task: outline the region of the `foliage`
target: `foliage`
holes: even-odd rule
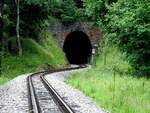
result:
[[[107,17],[109,23],[107,26],[109,33],[115,33],[117,37],[113,37],[113,41],[115,41],[118,46],[119,44],[120,49],[125,52],[126,52],[127,56],[128,59],[130,63],[134,68],[136,73],[137,73],[140,75],[144,75],[149,76],[150,74],[150,45],[149,47],[150,43],[150,12],[149,7],[150,9],[150,1],[148,4],[148,1],[144,0],[145,1],[133,0],[127,2],[126,0],[121,0],[123,1],[120,1],[110,7],[109,8],[109,12],[106,16],[106,19]]]
[[[108,8],[106,7],[110,4],[117,2],[117,0],[84,0],[85,12],[86,15],[91,18],[91,19],[97,26],[99,23],[99,21],[103,22],[104,25],[104,20],[105,20],[104,16],[108,13]],[[103,27],[102,25],[101,27]]]
[[[78,20],[79,21],[84,19],[85,18],[84,9],[82,8],[78,8],[74,0],[65,0],[63,1],[59,0],[59,2],[54,2],[53,0],[52,4],[53,3],[52,9],[51,7],[51,12],[52,16],[53,16],[59,19],[63,24],[67,25],[72,23]]]
[[[26,2],[22,3],[22,8],[20,12],[22,15],[20,16],[22,23],[21,21],[20,27],[21,25],[21,30],[22,36],[27,36],[32,37],[36,39],[41,31],[45,29],[46,29],[47,24],[46,21],[48,19],[49,11],[49,7],[47,2],[41,1],[43,2],[38,3],[34,2],[32,4],[32,2],[27,4]]]
[[[7,53],[1,60],[2,72],[0,76],[0,84],[2,84],[21,74],[28,73],[41,70],[49,65],[56,68],[61,67],[65,64],[65,58],[62,51],[59,47],[56,41],[54,40],[53,39],[50,34],[44,34],[39,36],[43,36],[45,35],[48,37],[44,37],[41,39],[44,41],[40,44],[30,38],[22,39],[23,52],[23,56],[22,57],[16,56],[17,55]],[[44,46],[43,42],[47,42],[46,43]],[[57,55],[58,56],[54,57],[56,54],[57,51]],[[50,46],[45,46],[48,45]]]
[[[49,26],[49,21],[48,21],[50,16],[60,20],[62,22],[67,25],[68,24],[75,22],[77,20],[84,20],[85,17],[83,8],[77,8],[76,3],[75,4],[74,0],[64,0],[66,1],[58,0],[22,0],[24,1],[20,1],[20,35],[24,37],[31,37],[35,39],[38,37],[39,33],[45,29],[47,29],[48,24]],[[15,0],[8,0],[4,1],[4,15],[3,17],[5,25],[4,27],[5,27],[4,31],[10,35],[8,36],[15,36],[16,34],[15,28],[16,22],[16,5]]]
[[[33,38],[37,37],[39,32],[45,28],[45,21],[48,17],[49,13],[49,7],[48,2],[50,1],[44,0],[27,0],[23,0],[25,1],[20,1],[20,32],[21,36],[24,36],[35,37]],[[9,30],[8,33],[11,37],[12,34],[13,36],[17,33],[15,32],[16,14],[16,5],[15,1],[11,0],[13,1],[5,1],[4,4],[5,2],[4,12],[6,12],[6,15],[5,13],[4,17],[8,17],[4,19],[7,20],[6,25],[7,28],[3,31],[5,31]]]
[[[121,50],[126,53],[126,55],[130,63],[131,64],[136,75],[145,76],[149,76],[150,74],[150,58],[149,60],[150,54],[150,26],[150,9],[149,11],[150,6],[150,2],[147,0],[133,0],[127,1],[129,0],[124,0],[112,1],[112,3],[105,0],[95,0],[95,2],[92,1],[94,0],[85,0],[86,11],[88,15],[92,17],[94,22],[100,26],[107,35],[110,40],[117,44],[120,49]]]
[[[41,32],[39,38],[39,43],[43,48],[44,49],[49,53],[53,53],[51,55],[51,60],[52,58],[55,62],[52,64],[59,66],[62,64],[63,64],[67,63],[65,61],[65,55],[63,51],[62,53],[62,50],[59,46],[57,42],[54,37],[52,37],[50,33],[46,32]]]
[[[150,105],[150,88],[149,90],[150,85],[150,81],[143,77],[139,78],[128,75],[128,70],[130,69],[130,65],[126,62],[125,58],[125,54],[123,54],[115,47],[104,45],[103,49],[101,52],[100,56],[97,57],[97,61],[96,66],[92,67],[91,69],[73,74],[73,75],[65,81],[70,84],[74,87],[79,89],[86,95],[94,99],[101,107],[106,109],[107,110],[112,113],[148,113],[150,109],[148,106]],[[106,63],[104,63],[105,55],[106,57]]]
[[[105,1],[103,0],[85,0],[84,3],[85,9],[87,16],[91,17],[91,18],[94,22],[95,23],[97,24],[98,21],[103,18],[104,14],[105,15],[107,11],[105,4]]]

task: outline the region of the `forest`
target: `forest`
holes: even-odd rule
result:
[[[9,43],[8,45],[6,40],[17,39],[16,22],[17,24],[17,7],[19,7],[19,30],[20,40],[23,38],[29,37],[33,39],[38,41],[39,34],[47,28],[49,23],[57,19],[58,20],[67,25],[72,23],[76,21],[82,21],[89,20],[94,22],[92,23],[96,25],[103,30],[105,39],[107,39],[113,43],[113,44],[117,45],[120,50],[125,53],[128,60],[132,67],[132,72],[139,76],[149,76],[150,72],[150,61],[149,59],[150,55],[149,50],[150,52],[150,45],[149,47],[150,41],[150,28],[149,21],[150,17],[150,12],[149,10],[150,4],[148,0],[133,0],[129,1],[123,0],[86,0],[82,1],[78,0],[74,1],[75,0],[64,0],[66,1],[58,0],[28,0],[20,1],[10,0],[6,0],[1,3],[2,9],[3,35],[2,40],[4,47],[4,54],[8,52],[15,52],[10,49],[13,49]],[[21,51],[19,45],[21,46],[18,41],[17,45],[19,49],[14,51]]]
[[[88,21],[92,22],[93,26],[97,26],[103,33],[103,37],[100,43],[100,47],[98,51],[98,55],[96,57],[96,66],[92,66],[91,72],[76,73],[75,76],[65,81],[74,87],[78,88],[86,94],[102,104],[107,109],[115,113],[148,113],[150,104],[150,92],[149,88],[150,84],[149,78],[150,78],[150,0],[1,0],[0,7],[0,44],[1,48],[0,52],[1,58],[1,64],[0,69],[1,73],[0,78],[0,84],[3,84],[21,74],[38,71],[37,70],[49,67],[58,68],[68,65],[64,54],[57,41],[48,30],[48,28],[51,24],[59,22],[66,26],[73,24],[75,22],[81,22]],[[94,82],[98,82],[102,89],[94,89],[96,83],[89,87],[88,82],[92,84]],[[125,82],[124,89],[120,90],[121,82]],[[137,104],[130,106],[129,101],[133,101]],[[121,99],[124,94],[126,98]],[[99,94],[100,90],[104,91]],[[136,108],[139,103],[140,107]],[[121,94],[126,91],[128,93]],[[105,98],[108,96],[109,100]],[[119,95],[118,99],[116,95]],[[97,78],[95,81],[94,77]],[[110,84],[107,82],[111,81]],[[86,79],[89,78],[89,81]],[[82,82],[82,84],[78,83]]]

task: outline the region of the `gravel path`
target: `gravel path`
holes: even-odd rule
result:
[[[0,113],[28,113],[28,105],[27,90],[27,86],[26,77],[30,74],[25,74],[27,75],[23,75],[16,78],[7,83],[2,86],[0,86]]]

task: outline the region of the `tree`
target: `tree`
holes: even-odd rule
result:
[[[150,9],[150,1],[148,0],[116,0],[89,0],[85,0],[84,3],[86,7],[86,14],[90,17],[91,17],[94,22],[95,23],[100,26],[107,35],[107,38],[113,42],[119,47],[121,51],[126,53],[127,58],[129,62],[133,68],[133,73],[140,76],[149,76],[150,74],[150,46]]]
[[[0,52],[2,52],[3,46],[2,48],[2,44],[3,40],[2,41],[3,33],[3,13],[4,1],[2,0],[0,4]],[[0,53],[1,54],[3,53]]]
[[[3,56],[3,48],[4,50],[3,43],[3,38],[2,40],[3,36],[3,7],[4,3],[3,5],[4,1],[2,0],[0,4],[0,77],[1,75],[2,64],[1,66],[2,62]]]
[[[19,10],[20,6],[19,7],[20,0],[16,0],[17,10],[17,21],[16,28],[17,40],[19,53],[19,56],[22,56],[22,48],[20,39],[19,28],[20,19],[20,15],[19,12],[20,14]]]
[[[48,17],[50,14],[50,8],[52,4],[50,4],[51,0],[25,0],[21,2],[20,13],[21,17],[20,28],[20,34],[24,37],[30,37],[35,39],[38,40],[38,36],[41,31],[47,28],[47,24],[46,22],[48,18]]]
[[[81,21],[85,19],[85,17],[84,8],[77,7],[80,6],[74,1],[76,0],[65,0],[61,1],[63,0],[59,0],[56,2],[57,1],[50,2],[54,5],[52,5],[50,11],[51,9],[50,13],[51,12],[50,14],[54,17],[58,19],[60,21],[65,25],[71,24],[72,23],[76,21]]]
[[[102,26],[104,24],[105,16],[108,12],[108,8],[107,7],[108,5],[113,3],[117,1],[118,0],[84,0],[85,11],[86,15],[90,17],[91,19],[96,25],[101,24],[99,22],[101,21],[103,23]]]
[[[25,0],[19,1],[19,8],[17,8],[18,4],[18,0],[6,0],[5,3],[5,14],[7,18],[5,20],[7,19],[8,20],[5,28],[6,28],[5,30],[10,37],[12,37],[16,35],[15,28],[16,28],[17,18],[17,9],[19,9],[19,17],[20,15],[19,22],[19,34],[23,37],[31,37],[37,39],[38,35],[41,31],[42,30],[46,27],[45,22],[50,14],[50,1],[52,0]]]
[[[149,7],[150,9],[150,2],[147,0],[131,0],[129,1],[125,0],[121,0],[109,7],[109,12],[106,16],[107,20],[105,21],[108,23],[106,27],[106,28],[110,35],[111,34],[115,33],[117,35],[111,39],[116,44],[119,46],[120,50],[121,50],[127,54],[127,59],[128,57],[129,62],[133,68],[134,75],[135,74],[141,76],[149,76],[150,74],[150,45],[149,47],[150,43],[150,12]]]
[[[2,39],[4,39],[3,42],[5,42],[5,53],[10,52],[10,53],[14,53],[19,52],[20,57],[22,55],[22,51],[21,42],[20,38],[27,38],[25,37],[32,38],[38,40],[38,36],[41,31],[46,29],[47,24],[46,21],[48,19],[50,6],[49,5],[49,1],[51,0],[20,0],[22,1],[16,0],[4,0],[3,3],[4,4],[3,11],[3,32],[5,38]],[[15,40],[16,38],[16,42]]]

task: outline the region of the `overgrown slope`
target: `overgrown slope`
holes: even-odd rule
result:
[[[45,38],[44,35],[41,35],[42,42],[40,44],[35,41],[35,40],[27,38],[22,40],[23,51],[23,55],[22,57],[16,56],[18,55],[7,54],[2,60],[2,74],[0,77],[0,84],[1,84],[21,74],[37,71],[48,65],[50,65],[54,67],[60,67],[60,66],[65,64],[65,58],[64,54],[61,49],[58,45],[57,43],[51,35],[47,33],[42,33],[47,35],[46,36]]]

